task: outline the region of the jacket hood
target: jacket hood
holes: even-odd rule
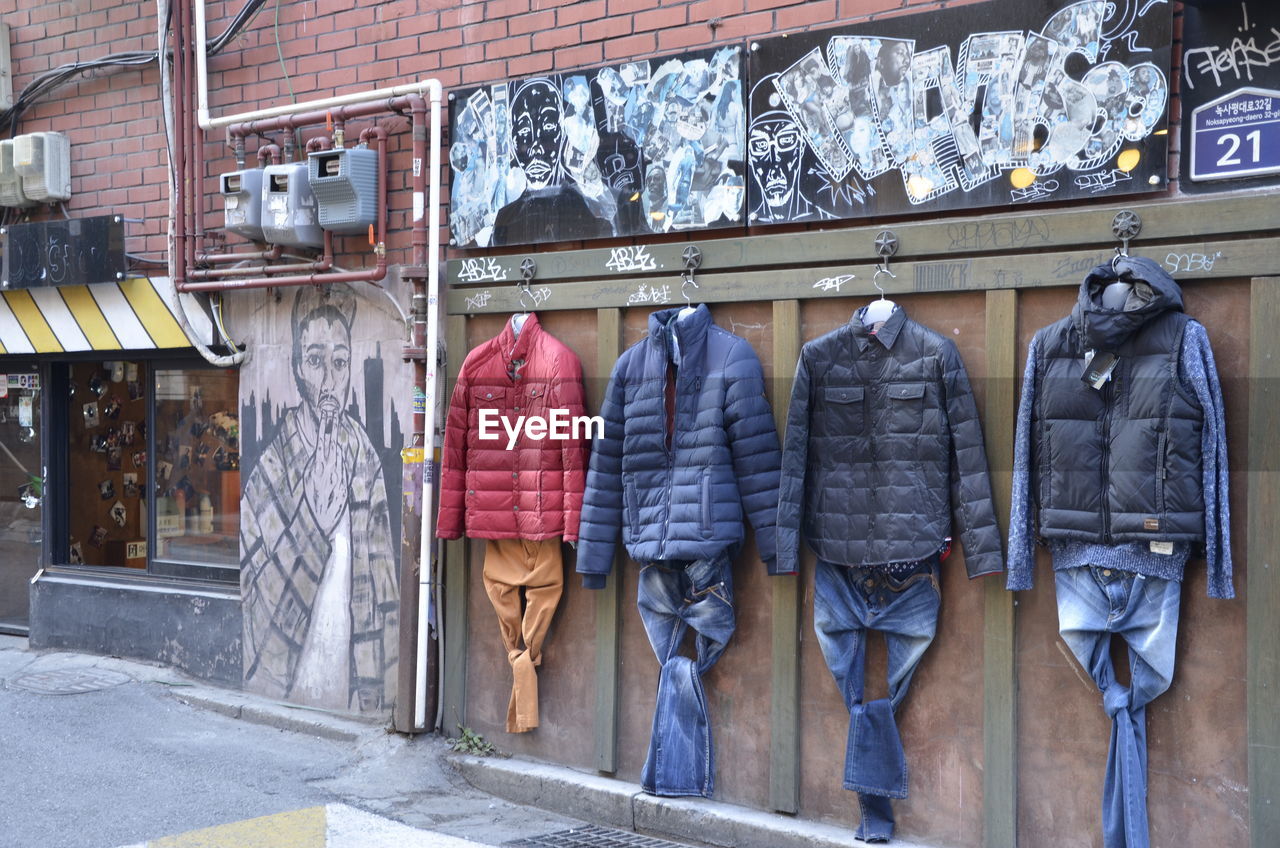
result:
[[[1183,300],[1180,287],[1164,269],[1152,260],[1141,257],[1124,257],[1114,264],[1108,263],[1097,266],[1082,282],[1072,316],[1085,350],[1114,351],[1127,339],[1149,322],[1168,312],[1183,312]],[[1105,287],[1116,282],[1130,283],[1132,287],[1121,309],[1109,309],[1102,303]]]

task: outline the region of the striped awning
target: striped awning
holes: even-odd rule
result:
[[[184,348],[191,345],[174,314],[176,292],[167,277],[132,277],[116,283],[18,289],[0,292],[0,354],[22,354],[109,350],[138,350]],[[212,322],[206,311],[190,295],[183,295],[188,298],[186,311],[193,330],[205,344],[212,343]]]

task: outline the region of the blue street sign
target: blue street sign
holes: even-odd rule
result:
[[[1191,179],[1197,181],[1262,175],[1280,172],[1280,91],[1255,88],[1240,88],[1198,108],[1192,113],[1191,154]]]

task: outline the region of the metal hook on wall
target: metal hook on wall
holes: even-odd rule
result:
[[[889,259],[896,254],[899,246],[899,239],[893,231],[883,230],[877,236],[875,242],[876,251],[881,260],[875,267],[875,272],[873,276],[873,284],[880,293],[881,299],[885,299],[885,292],[877,280],[882,274],[886,274],[892,279],[896,279],[896,275],[889,268]]]
[[[1112,223],[1112,233],[1122,243],[1115,248],[1115,255],[1112,260],[1112,269],[1116,270],[1120,260],[1129,258],[1128,250],[1130,241],[1137,238],[1141,231],[1142,223],[1140,216],[1131,210],[1123,210],[1115,214]]]
[[[692,285],[695,289],[699,287],[694,278],[694,273],[701,264],[702,258],[702,251],[696,245],[689,245],[682,253],[682,259],[684,267],[682,274],[683,279],[681,289],[681,293],[685,300],[688,307],[693,307],[687,287]]]
[[[531,312],[536,306],[536,301],[530,288],[530,283],[537,274],[537,262],[531,257],[525,257],[522,261],[520,266],[521,280],[517,283],[519,304],[527,312]],[[529,299],[529,304],[525,302],[526,295]]]

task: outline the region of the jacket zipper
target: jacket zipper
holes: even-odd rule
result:
[[[678,394],[679,368],[672,358],[671,341],[664,339],[664,358],[671,366],[664,369],[664,384],[662,393],[664,430],[663,443],[666,455],[667,467],[665,476],[667,488],[667,506],[664,518],[664,527],[660,547],[660,558],[665,559],[665,549],[670,532],[670,521],[673,498],[674,455],[678,426]],[[673,380],[675,384],[675,391],[672,396],[672,413],[668,423],[666,414],[667,382]],[[677,345],[676,328],[671,326],[669,332]]]
[[[1111,519],[1109,505],[1110,422],[1113,396],[1111,389],[1111,383],[1109,379],[1103,386],[1103,400],[1102,459],[1100,472],[1101,488],[1100,494],[1102,507],[1103,531],[1103,541],[1108,544],[1112,543],[1111,534]]]

